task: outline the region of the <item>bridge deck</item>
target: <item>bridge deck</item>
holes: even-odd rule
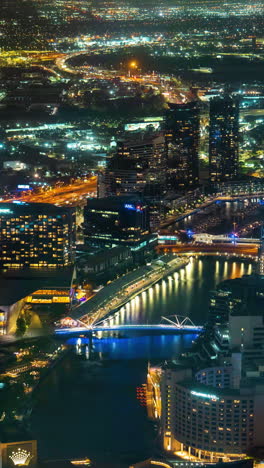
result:
[[[78,327],[72,328],[64,328],[55,330],[56,335],[83,333],[82,334],[93,332],[121,331],[155,331],[164,332],[168,331],[178,333],[198,333],[203,330],[203,326],[197,326],[187,325],[181,326],[161,324],[142,324],[136,325],[122,325],[98,326],[87,328]]]

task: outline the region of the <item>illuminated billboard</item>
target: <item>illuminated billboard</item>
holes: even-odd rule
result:
[[[151,127],[155,130],[159,130],[160,128],[160,122],[154,121],[151,121],[147,122],[142,122],[130,123],[125,125],[125,131],[132,131],[145,130],[149,127]]]

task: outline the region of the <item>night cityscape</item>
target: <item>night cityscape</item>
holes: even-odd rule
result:
[[[181,0],[1,0],[0,9],[0,468],[207,468],[264,468],[264,3],[259,0]]]

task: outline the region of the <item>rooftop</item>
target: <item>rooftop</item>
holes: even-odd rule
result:
[[[30,294],[39,289],[58,287],[70,287],[73,273],[73,267],[50,270],[27,270],[25,271],[15,270],[8,272],[8,275],[0,275],[0,306],[10,306]]]
[[[97,199],[91,199],[87,200],[87,208],[99,208],[104,210],[107,208],[111,208],[112,210],[116,209],[125,208],[124,204],[125,205],[140,205],[144,204],[144,201],[139,196],[135,195],[130,195],[126,196],[115,196]]]
[[[36,213],[51,214],[63,214],[70,211],[70,208],[59,207],[55,205],[46,203],[31,203],[23,202],[19,201],[7,202],[2,202],[0,205],[0,215],[10,215],[15,213],[18,214]]]

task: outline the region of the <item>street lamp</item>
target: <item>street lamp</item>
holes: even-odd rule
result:
[[[138,67],[138,63],[134,60],[132,60],[129,64],[128,76],[130,77],[131,75],[131,70],[136,70]]]

